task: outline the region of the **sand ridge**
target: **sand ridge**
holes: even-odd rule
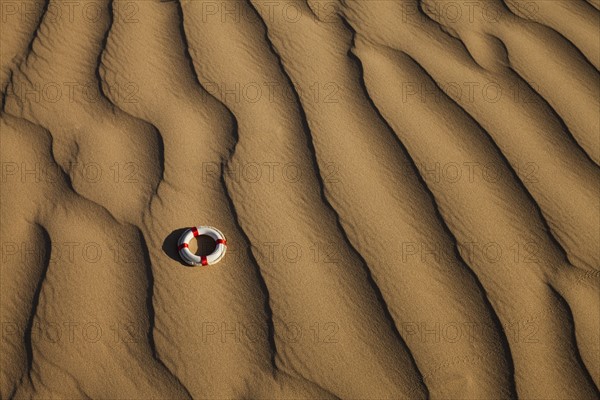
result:
[[[2,159],[0,305],[3,327],[0,398],[407,398],[572,398],[597,399],[600,380],[600,179],[599,5],[595,2],[497,0],[480,2],[356,0],[232,1],[84,0],[70,6],[59,0],[16,2],[2,0],[0,151]],[[228,254],[211,268],[187,268],[177,258],[174,245],[182,229],[197,224],[217,226],[228,237]]]

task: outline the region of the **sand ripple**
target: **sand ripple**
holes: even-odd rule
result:
[[[1,131],[2,345],[0,398],[330,398],[367,399],[468,398],[595,399],[600,385],[600,117],[598,1],[493,0],[481,2],[350,0],[237,1],[59,0],[15,2],[2,0]],[[214,225],[226,234],[230,248],[224,260],[211,268],[184,268],[172,246],[182,229],[193,224]]]

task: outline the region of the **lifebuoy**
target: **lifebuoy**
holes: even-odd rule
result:
[[[188,265],[211,265],[215,264],[221,260],[225,254],[227,246],[225,236],[216,228],[208,226],[198,226],[185,230],[178,241],[178,250],[181,257]],[[216,243],[216,248],[212,253],[206,256],[199,256],[193,253],[189,249],[189,244],[192,238],[201,235],[205,235],[211,237]]]

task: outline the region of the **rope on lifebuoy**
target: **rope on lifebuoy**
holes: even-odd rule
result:
[[[189,265],[203,265],[203,266],[215,264],[221,260],[225,254],[227,246],[225,236],[216,228],[208,226],[198,226],[185,230],[178,241],[178,250],[181,258]],[[216,248],[212,253],[206,256],[199,256],[193,253],[189,249],[189,244],[192,238],[203,235],[211,237],[216,243]]]

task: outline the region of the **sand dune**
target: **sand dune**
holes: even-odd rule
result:
[[[0,150],[2,170],[0,199],[2,247],[0,312],[3,321],[0,398],[220,399],[229,398],[292,399],[338,398],[357,399],[596,399],[600,382],[600,84],[600,5],[594,0],[449,2],[444,0],[161,1],[157,0],[2,1]],[[176,242],[183,229],[196,225],[215,226],[227,235],[228,253],[217,265],[189,268],[177,256]]]

